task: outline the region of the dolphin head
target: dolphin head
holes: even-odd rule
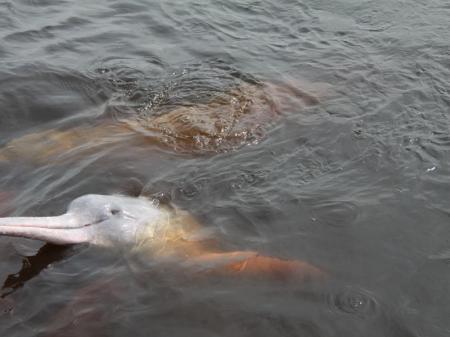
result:
[[[165,211],[160,208],[147,199],[141,197],[137,198],[119,195],[99,195],[91,194],[77,198],[71,202],[65,214],[51,217],[14,217],[0,218],[0,235],[15,236],[39,240],[56,244],[66,244],[89,243],[100,245],[113,245],[118,243],[133,244],[143,235],[147,237],[152,237],[159,226],[163,224],[166,217]]]

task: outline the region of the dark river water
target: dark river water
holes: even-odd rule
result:
[[[96,147],[97,138],[87,137],[82,151],[63,151],[55,158],[38,149],[36,140],[25,142],[25,154],[0,160],[1,215],[52,215],[62,213],[71,200],[86,193],[109,194],[123,192],[139,181],[149,194],[163,194],[198,218],[226,250],[255,250],[267,256],[306,261],[328,272],[325,282],[283,282],[268,279],[200,278],[177,272],[149,257],[120,250],[81,245],[72,247],[43,246],[39,241],[2,237],[0,241],[0,282],[4,283],[0,305],[0,336],[288,336],[335,337],[339,336],[432,337],[450,336],[450,7],[447,0],[356,1],[352,0],[208,1],[97,0],[93,1],[18,0],[0,2],[0,144],[4,150],[14,140],[36,132],[45,143],[45,130],[65,130],[117,120],[147,118],[176,106],[197,106],[218,95],[232,96],[234,85],[284,82],[313,95],[314,105],[289,92],[282,94],[278,118],[255,117],[255,123],[264,125],[264,134],[250,127],[247,138],[224,147],[185,149],[134,142],[118,142]]]

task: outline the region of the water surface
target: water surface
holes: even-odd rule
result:
[[[0,2],[0,140],[2,144],[28,133],[53,128],[67,128],[100,120],[152,114],[156,108],[180,104],[197,104],[237,83],[267,82],[287,78],[303,83],[327,83],[333,94],[322,97],[320,104],[305,107],[291,104],[261,139],[233,151],[202,155],[186,155],[158,147],[147,148],[118,145],[59,163],[17,161],[0,164],[3,214],[37,215],[61,213],[73,198],[86,193],[114,193],[122,190],[131,178],[139,179],[150,193],[168,193],[174,202],[195,214],[228,249],[256,250],[267,255],[307,261],[328,271],[331,278],[324,284],[282,284],[265,280],[201,280],[168,272],[157,263],[121,252],[79,246],[62,251],[53,246],[43,251],[45,269],[22,284],[11,277],[6,293],[16,284],[16,290],[0,300],[0,335],[5,336],[368,336],[450,336],[450,228],[450,163],[450,48],[448,39],[450,8],[446,0],[360,1],[150,1],[81,1],[21,0]],[[4,280],[20,270],[25,256],[33,256],[43,244],[20,239],[0,238],[0,274]]]

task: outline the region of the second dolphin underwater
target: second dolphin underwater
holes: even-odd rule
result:
[[[186,103],[173,106],[163,106],[141,113],[130,114],[117,118],[103,118],[82,121],[74,125],[70,122],[60,121],[52,128],[37,128],[32,132],[26,132],[20,137],[11,139],[0,147],[0,163],[23,161],[37,164],[50,163],[72,162],[104,149],[113,147],[118,144],[123,144],[128,147],[136,146],[146,148],[156,147],[172,152],[189,155],[208,155],[235,150],[245,145],[258,143],[281,115],[288,111],[298,111],[305,107],[318,104],[319,99],[308,91],[314,92],[315,89],[303,90],[300,85],[294,85],[288,82],[251,84],[245,82],[215,95],[205,102]]]

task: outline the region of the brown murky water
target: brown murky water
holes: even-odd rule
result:
[[[393,336],[448,336],[450,332],[449,158],[450,52],[448,37],[450,8],[445,1],[304,1],[186,1],[121,1],[73,2],[23,0],[0,3],[0,143],[0,209],[3,215],[51,215],[63,212],[70,200],[87,193],[145,192],[150,195],[162,195],[192,213],[203,223],[204,231],[227,250],[254,250],[269,256],[306,261],[327,271],[329,278],[324,282],[300,283],[261,278],[198,277],[147,256],[120,249],[102,249],[88,246],[58,247],[22,239],[0,238],[0,271],[4,284],[0,306],[0,336]]]

